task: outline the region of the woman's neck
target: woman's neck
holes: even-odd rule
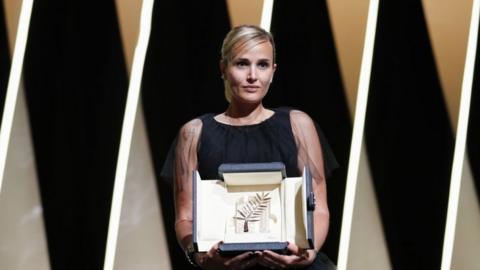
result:
[[[253,105],[248,105],[242,104],[240,106],[232,102],[227,109],[223,114],[224,119],[220,119],[229,124],[234,125],[248,125],[260,123],[271,116],[273,112],[264,108],[262,103]]]
[[[233,102],[231,103],[230,103],[226,111],[225,110],[225,115],[226,115],[233,118],[251,118],[257,116],[262,113],[265,109],[262,103],[256,104],[237,104]]]

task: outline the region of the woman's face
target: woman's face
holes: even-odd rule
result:
[[[273,51],[271,43],[267,41],[258,44],[249,49],[238,52],[233,59],[226,66],[222,66],[222,72],[227,82],[231,89],[232,95],[232,101],[236,101],[242,103],[249,103],[249,104],[261,102],[267,92],[273,76],[276,66],[273,62]]]

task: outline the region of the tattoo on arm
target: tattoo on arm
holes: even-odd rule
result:
[[[175,165],[176,191],[183,191],[190,183],[190,175],[193,170],[197,167],[197,155],[196,157],[197,150],[197,146],[200,130],[198,124],[194,123],[190,123],[188,126],[184,126],[180,132],[178,146],[177,144]]]

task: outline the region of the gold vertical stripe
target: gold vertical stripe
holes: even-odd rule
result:
[[[123,123],[118,157],[115,176],[108,232],[104,266],[104,270],[112,270],[114,266],[116,248],[117,244],[121,210],[122,206],[126,176],[135,119],[138,108],[138,102],[140,94],[141,81],[143,74],[143,69],[150,35],[153,5],[153,0],[143,0],[142,6],[140,26],[140,32],[138,42],[135,50],[127,97],[126,105]]]
[[[360,1],[356,0],[327,0],[327,4],[332,27],[332,31],[335,43],[336,50],[346,96],[352,117],[355,110],[355,106],[359,79],[363,47],[365,38],[365,34],[368,12],[368,8],[369,0]]]
[[[4,9],[6,21],[6,26],[9,42],[9,44],[10,52],[13,53],[13,48],[14,48],[18,25],[22,3],[22,1],[20,0],[3,0]]]
[[[430,0],[422,0],[424,11],[426,21],[433,52],[448,111],[453,128],[456,128],[457,124],[463,70],[465,61],[467,45],[469,26],[471,12],[472,0],[446,0],[442,1]]]
[[[367,104],[372,63],[376,30],[379,2],[378,0],[370,0],[363,53],[362,58],[360,74],[354,121],[350,151],[344,206],[340,242],[338,264],[338,270],[347,270],[351,236],[351,231],[353,214],[359,169],[360,160],[363,141],[364,127]]]
[[[124,54],[127,66],[127,70],[129,75],[132,67],[133,56],[136,44],[138,39],[140,19],[141,5],[141,1],[115,0],[116,4],[117,15],[121,36],[123,47]]]
[[[473,4],[468,41],[467,53],[464,70],[460,103],[459,118],[457,130],[450,186],[448,209],[442,258],[441,269],[445,270],[451,269],[452,256],[454,247],[457,218],[458,218],[458,208],[460,193],[462,182],[462,176],[465,164],[464,163],[466,155],[465,152],[466,145],[470,106],[475,64],[477,48],[478,34],[478,30],[480,19],[480,0],[475,0]]]
[[[166,270],[171,269],[170,259],[160,206],[152,160],[150,152],[141,102],[139,102],[134,125],[127,169],[118,236],[114,265],[114,269],[162,269]],[[134,51],[138,38],[141,6],[139,1],[116,0],[116,5],[124,53],[126,59],[128,74],[131,71]]]
[[[2,250],[0,258],[0,269],[6,269],[32,268],[39,269],[50,269],[47,246],[37,180],[35,162],[30,135],[28,116],[22,82],[22,71],[33,3],[33,0],[24,0],[22,1],[4,1],[10,50],[12,51],[12,59],[0,133],[0,237],[2,241]],[[5,188],[2,187],[5,180]]]
[[[241,0],[226,0],[227,5],[230,19],[231,27],[237,26],[243,24],[247,24],[260,25],[262,13],[263,4],[264,0],[247,0],[249,1]]]
[[[386,242],[373,184],[373,180],[370,172],[365,145],[361,145],[356,194],[353,207],[349,252],[347,264],[349,269],[387,270],[391,268]],[[346,95],[351,115],[354,117],[356,98],[358,87],[363,47],[365,40],[365,34],[368,12],[368,0],[361,1],[349,0],[331,0],[327,3],[337,55]]]
[[[20,87],[21,78],[26,45],[31,14],[33,4],[33,0],[24,0],[23,3],[19,19],[18,31],[17,32],[11,66],[3,113],[0,132],[0,194],[1,191],[3,176],[8,149],[15,108],[17,101],[18,92]]]

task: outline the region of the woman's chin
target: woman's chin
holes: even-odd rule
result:
[[[250,105],[257,104],[261,103],[264,97],[264,95],[252,94],[246,94],[248,95],[244,95],[238,96],[235,98],[239,103],[250,104]]]
[[[262,99],[238,99],[236,100],[238,104],[251,105],[257,105],[261,103],[262,101]]]

